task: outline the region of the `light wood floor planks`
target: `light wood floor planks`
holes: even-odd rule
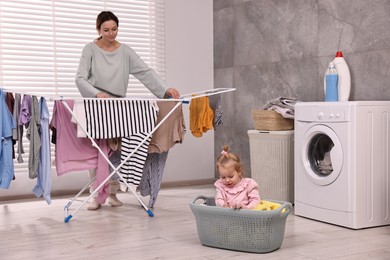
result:
[[[53,199],[52,205],[47,205],[42,199],[0,202],[0,259],[4,260],[19,259],[142,259],[290,259],[390,259],[390,226],[358,230],[353,230],[295,216],[292,211],[287,220],[284,242],[279,250],[266,254],[254,254],[207,247],[201,245],[197,233],[195,220],[188,204],[198,195],[214,196],[212,184],[186,187],[162,189],[154,210],[155,217],[149,217],[131,193],[119,193],[119,197],[124,203],[123,207],[114,208],[106,204],[99,211],[87,211],[86,206],[80,209],[68,223],[64,223],[64,207],[69,199],[62,197]],[[79,203],[75,202],[72,207],[74,210]],[[148,196],[143,200],[147,202]]]

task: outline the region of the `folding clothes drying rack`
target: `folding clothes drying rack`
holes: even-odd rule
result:
[[[70,208],[74,201],[80,201],[78,199],[85,190],[91,185],[95,178],[91,179],[73,198],[68,201],[64,208],[65,220],[64,218],[65,223],[69,222],[78,211],[106,184],[115,173],[117,173],[119,177],[127,187],[130,192],[134,195],[150,217],[154,217],[154,214],[136,193],[132,186],[129,184],[119,172],[121,168],[134,154],[163,123],[181,104],[188,104],[194,98],[210,96],[228,92],[231,92],[237,90],[234,88],[218,88],[187,94],[178,99],[144,99],[151,101],[176,101],[177,103],[170,111],[147,135],[128,155],[125,160],[121,161],[120,165],[116,168],[100,148],[87,130],[81,125],[79,120],[67,103],[63,97],[54,99],[61,101],[73,117],[78,125],[90,140],[92,144],[104,158],[106,160],[113,170],[99,186],[89,195],[87,199],[82,200],[80,205],[70,213]],[[96,99],[95,97],[90,99]],[[132,99],[127,98],[128,100]]]

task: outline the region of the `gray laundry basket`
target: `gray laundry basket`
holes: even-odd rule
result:
[[[195,217],[197,226],[198,234],[201,243],[206,246],[256,253],[266,253],[279,249],[283,241],[286,221],[288,215],[292,209],[292,203],[272,200],[272,202],[281,204],[281,207],[275,210],[266,211],[252,210],[240,210],[218,207],[215,206],[215,201],[213,197],[199,196],[189,205]],[[198,200],[203,200],[203,203],[197,203]]]

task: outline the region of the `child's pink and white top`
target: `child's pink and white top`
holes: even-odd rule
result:
[[[221,179],[217,180],[214,185],[216,188],[216,194],[215,201],[217,206],[232,208],[252,209],[259,203],[261,199],[259,194],[258,185],[254,179],[248,178],[243,178],[240,182],[232,187],[227,186],[222,183]]]

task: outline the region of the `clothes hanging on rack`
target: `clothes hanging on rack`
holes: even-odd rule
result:
[[[182,105],[180,105],[166,120],[154,133],[148,149],[148,153],[160,153],[168,151],[171,148],[177,143],[182,143],[186,129],[183,112]],[[156,103],[159,108],[159,111],[156,123],[159,123],[172,109],[172,108],[178,103],[174,101],[170,102],[166,101],[161,102],[161,101]]]
[[[179,100],[163,100],[166,101],[178,101],[179,103],[175,105],[172,109],[162,121],[154,126],[151,132],[145,136],[144,140],[138,145],[133,150],[125,159],[120,165],[116,166],[114,170],[105,178],[104,182],[99,185],[99,189],[103,185],[107,183],[112,177],[122,166],[124,162],[128,160],[135,155],[135,152],[140,149],[143,143],[148,140],[163,123],[182,103],[189,103],[189,100],[192,100],[194,94],[198,95],[197,97],[209,96],[232,91],[236,89],[213,89],[215,90],[205,91],[185,95]],[[90,185],[88,183],[75,197],[68,202],[64,208],[65,214],[65,222],[69,222],[69,220],[73,218],[75,213],[92,197],[95,196],[96,189],[86,200],[84,200],[80,207],[73,211],[73,214],[68,214],[68,210],[72,204],[86,188]],[[154,216],[153,212],[149,210],[143,202],[137,195],[132,187],[126,182],[129,189],[137,199],[144,209],[145,209],[149,216]],[[97,149],[99,152],[99,154],[104,154],[99,147],[101,145],[97,144],[87,133],[89,139]],[[65,106],[72,115],[74,115],[73,110],[66,105]],[[110,161],[108,157],[104,156],[106,161]],[[120,179],[123,180],[122,174],[119,174]],[[79,120],[76,119],[77,124],[80,124]],[[64,101],[61,97],[62,103]],[[97,203],[102,204],[101,201]],[[86,132],[84,128],[84,132]],[[66,102],[63,103],[67,104]]]
[[[13,113],[14,106],[15,102],[15,99],[12,93],[6,92],[6,100],[7,106],[12,115]],[[12,145],[12,158],[15,159],[15,153],[14,146],[16,142],[13,138],[12,140],[13,144]],[[15,178],[14,176],[13,179]]]
[[[4,148],[3,144],[7,144],[6,149],[1,149],[1,158],[8,158],[4,161],[0,162],[1,182],[2,188],[9,188],[10,184],[8,180],[11,175],[15,180],[13,159],[15,159],[13,146],[18,142],[18,162],[23,162],[21,154],[24,153],[22,144],[23,132],[23,124],[27,126],[26,136],[30,143],[29,164],[28,162],[29,176],[32,179],[37,178],[37,183],[33,190],[37,197],[43,196],[49,205],[51,202],[50,194],[51,190],[51,174],[50,141],[48,121],[50,116],[45,99],[42,97],[39,102],[37,96],[24,95],[23,110],[21,104],[21,94],[17,93],[14,98],[13,92],[4,92],[3,96],[6,96],[6,100],[8,111],[2,110],[2,123],[6,120],[10,121],[12,126],[11,130],[11,143],[6,138],[2,137],[2,148]],[[0,131],[4,132],[6,124],[2,124]],[[41,144],[45,144],[43,148]],[[10,161],[9,157],[13,158]],[[9,144],[12,146],[10,149]],[[21,124],[19,126],[19,120]]]
[[[175,144],[184,142],[183,141],[186,130],[182,106],[181,104],[155,132],[149,145],[147,158],[144,166],[141,180],[139,186],[140,193],[142,196],[146,196],[150,195],[148,207],[153,208],[160,190],[162,180],[165,166],[168,156],[168,152]],[[158,123],[170,112],[177,102],[171,101],[173,102],[157,102],[159,109],[159,113],[156,124]]]
[[[209,104],[214,113],[213,124],[213,125],[215,131],[217,127],[222,126],[223,126],[222,115],[223,117],[223,112],[221,104],[221,99],[220,94],[218,94],[209,97]]]
[[[209,130],[213,129],[213,121],[214,115],[213,111],[210,107],[209,103],[209,99],[206,95],[205,97],[194,97],[190,104],[190,130],[194,137],[200,137]]]
[[[42,196],[46,200],[47,204],[51,204],[51,156],[50,141],[49,124],[50,116],[45,97],[41,97],[39,103],[40,121],[39,136],[41,141],[41,145],[39,151],[39,157],[37,175],[37,182],[36,186],[32,190],[34,194],[38,197]]]
[[[34,179],[37,177],[39,157],[40,148],[41,146],[41,142],[39,134],[40,122],[40,114],[38,100],[36,96],[32,96],[32,100],[30,113],[30,117],[28,127],[26,133],[26,138],[30,141],[28,166],[29,170],[29,178]]]
[[[14,174],[14,166],[12,156],[12,148],[13,144],[12,139],[12,129],[15,128],[15,123],[12,115],[7,106],[5,98],[5,93],[0,89],[0,113],[1,117],[0,124],[0,133],[1,137],[0,152],[0,188],[8,189],[13,178]]]
[[[108,175],[109,169],[108,163],[97,149],[93,147],[90,140],[86,138],[77,138],[77,125],[71,122],[71,118],[72,116],[61,101],[55,101],[52,118],[50,125],[55,129],[56,135],[55,158],[57,173],[58,177],[66,173],[67,173],[92,169],[97,169],[96,180],[94,185],[94,189],[98,187]],[[96,140],[104,155],[108,157],[110,150],[106,140],[100,139]],[[98,199],[104,202],[108,195],[108,185],[106,184],[99,190]],[[71,109],[73,108],[74,101],[68,100],[66,102]]]
[[[27,94],[24,94],[22,100],[22,102],[20,112],[18,125],[23,125],[27,128],[29,125],[31,114],[30,115],[32,100],[32,96]]]
[[[55,129],[55,151],[55,164],[58,176],[71,172],[87,170],[96,168],[97,164],[97,157],[98,151],[91,144],[90,140],[83,138],[77,138],[77,125],[71,122],[71,114],[66,109],[61,101],[55,101],[50,126]],[[72,108],[73,106],[73,101],[69,100],[65,102]]]
[[[9,111],[13,114],[15,103],[15,99],[12,93],[7,92],[6,95],[6,101]],[[15,159],[15,151],[14,146],[16,143],[16,139],[15,141],[13,137],[12,140],[12,158]],[[15,173],[13,176],[13,180],[15,180]],[[13,130],[14,131],[16,128],[13,129]]]
[[[149,144],[151,137],[147,138],[133,156],[126,160],[129,155],[146,137],[154,128],[157,119],[158,107],[155,101],[119,99],[115,100],[109,99],[94,99],[90,100],[86,100],[76,101],[73,112],[79,120],[78,129],[78,137],[85,137],[87,132],[91,138],[103,139],[117,138],[121,137],[121,161],[125,162],[119,170],[126,182],[138,186],[141,179],[143,167],[146,159]]]
[[[124,163],[120,169],[120,173],[123,177],[126,182],[133,185],[138,186],[140,182],[142,175],[143,169],[147,156],[148,148],[151,138],[146,136],[150,133],[144,133],[140,132],[129,137],[122,137],[121,156],[121,162]],[[135,152],[135,149],[140,143],[141,145]],[[133,156],[127,157],[134,151]],[[121,179],[120,182],[124,182]]]
[[[79,121],[77,135],[79,137],[87,137],[86,133],[82,130],[85,129],[93,139],[106,139],[122,137],[128,137],[134,134],[143,132],[144,133],[153,131],[157,116],[158,108],[155,101],[143,100],[133,100],[119,99],[115,100],[109,99],[88,99],[84,100],[76,100],[74,105],[73,112],[77,117]]]
[[[16,126],[13,130],[13,139],[17,144],[17,151],[18,157],[17,155],[17,160],[19,163],[23,163],[22,153],[23,155],[24,153],[23,140],[23,125],[18,124],[21,108],[21,94],[17,93],[15,93],[14,102],[13,117],[16,124]]]
[[[144,166],[143,171],[142,178],[139,187],[141,196],[146,196],[150,195],[148,206],[149,208],[153,208],[158,196],[160,189],[164,171],[165,166],[168,156],[168,151],[160,153],[149,153]]]

